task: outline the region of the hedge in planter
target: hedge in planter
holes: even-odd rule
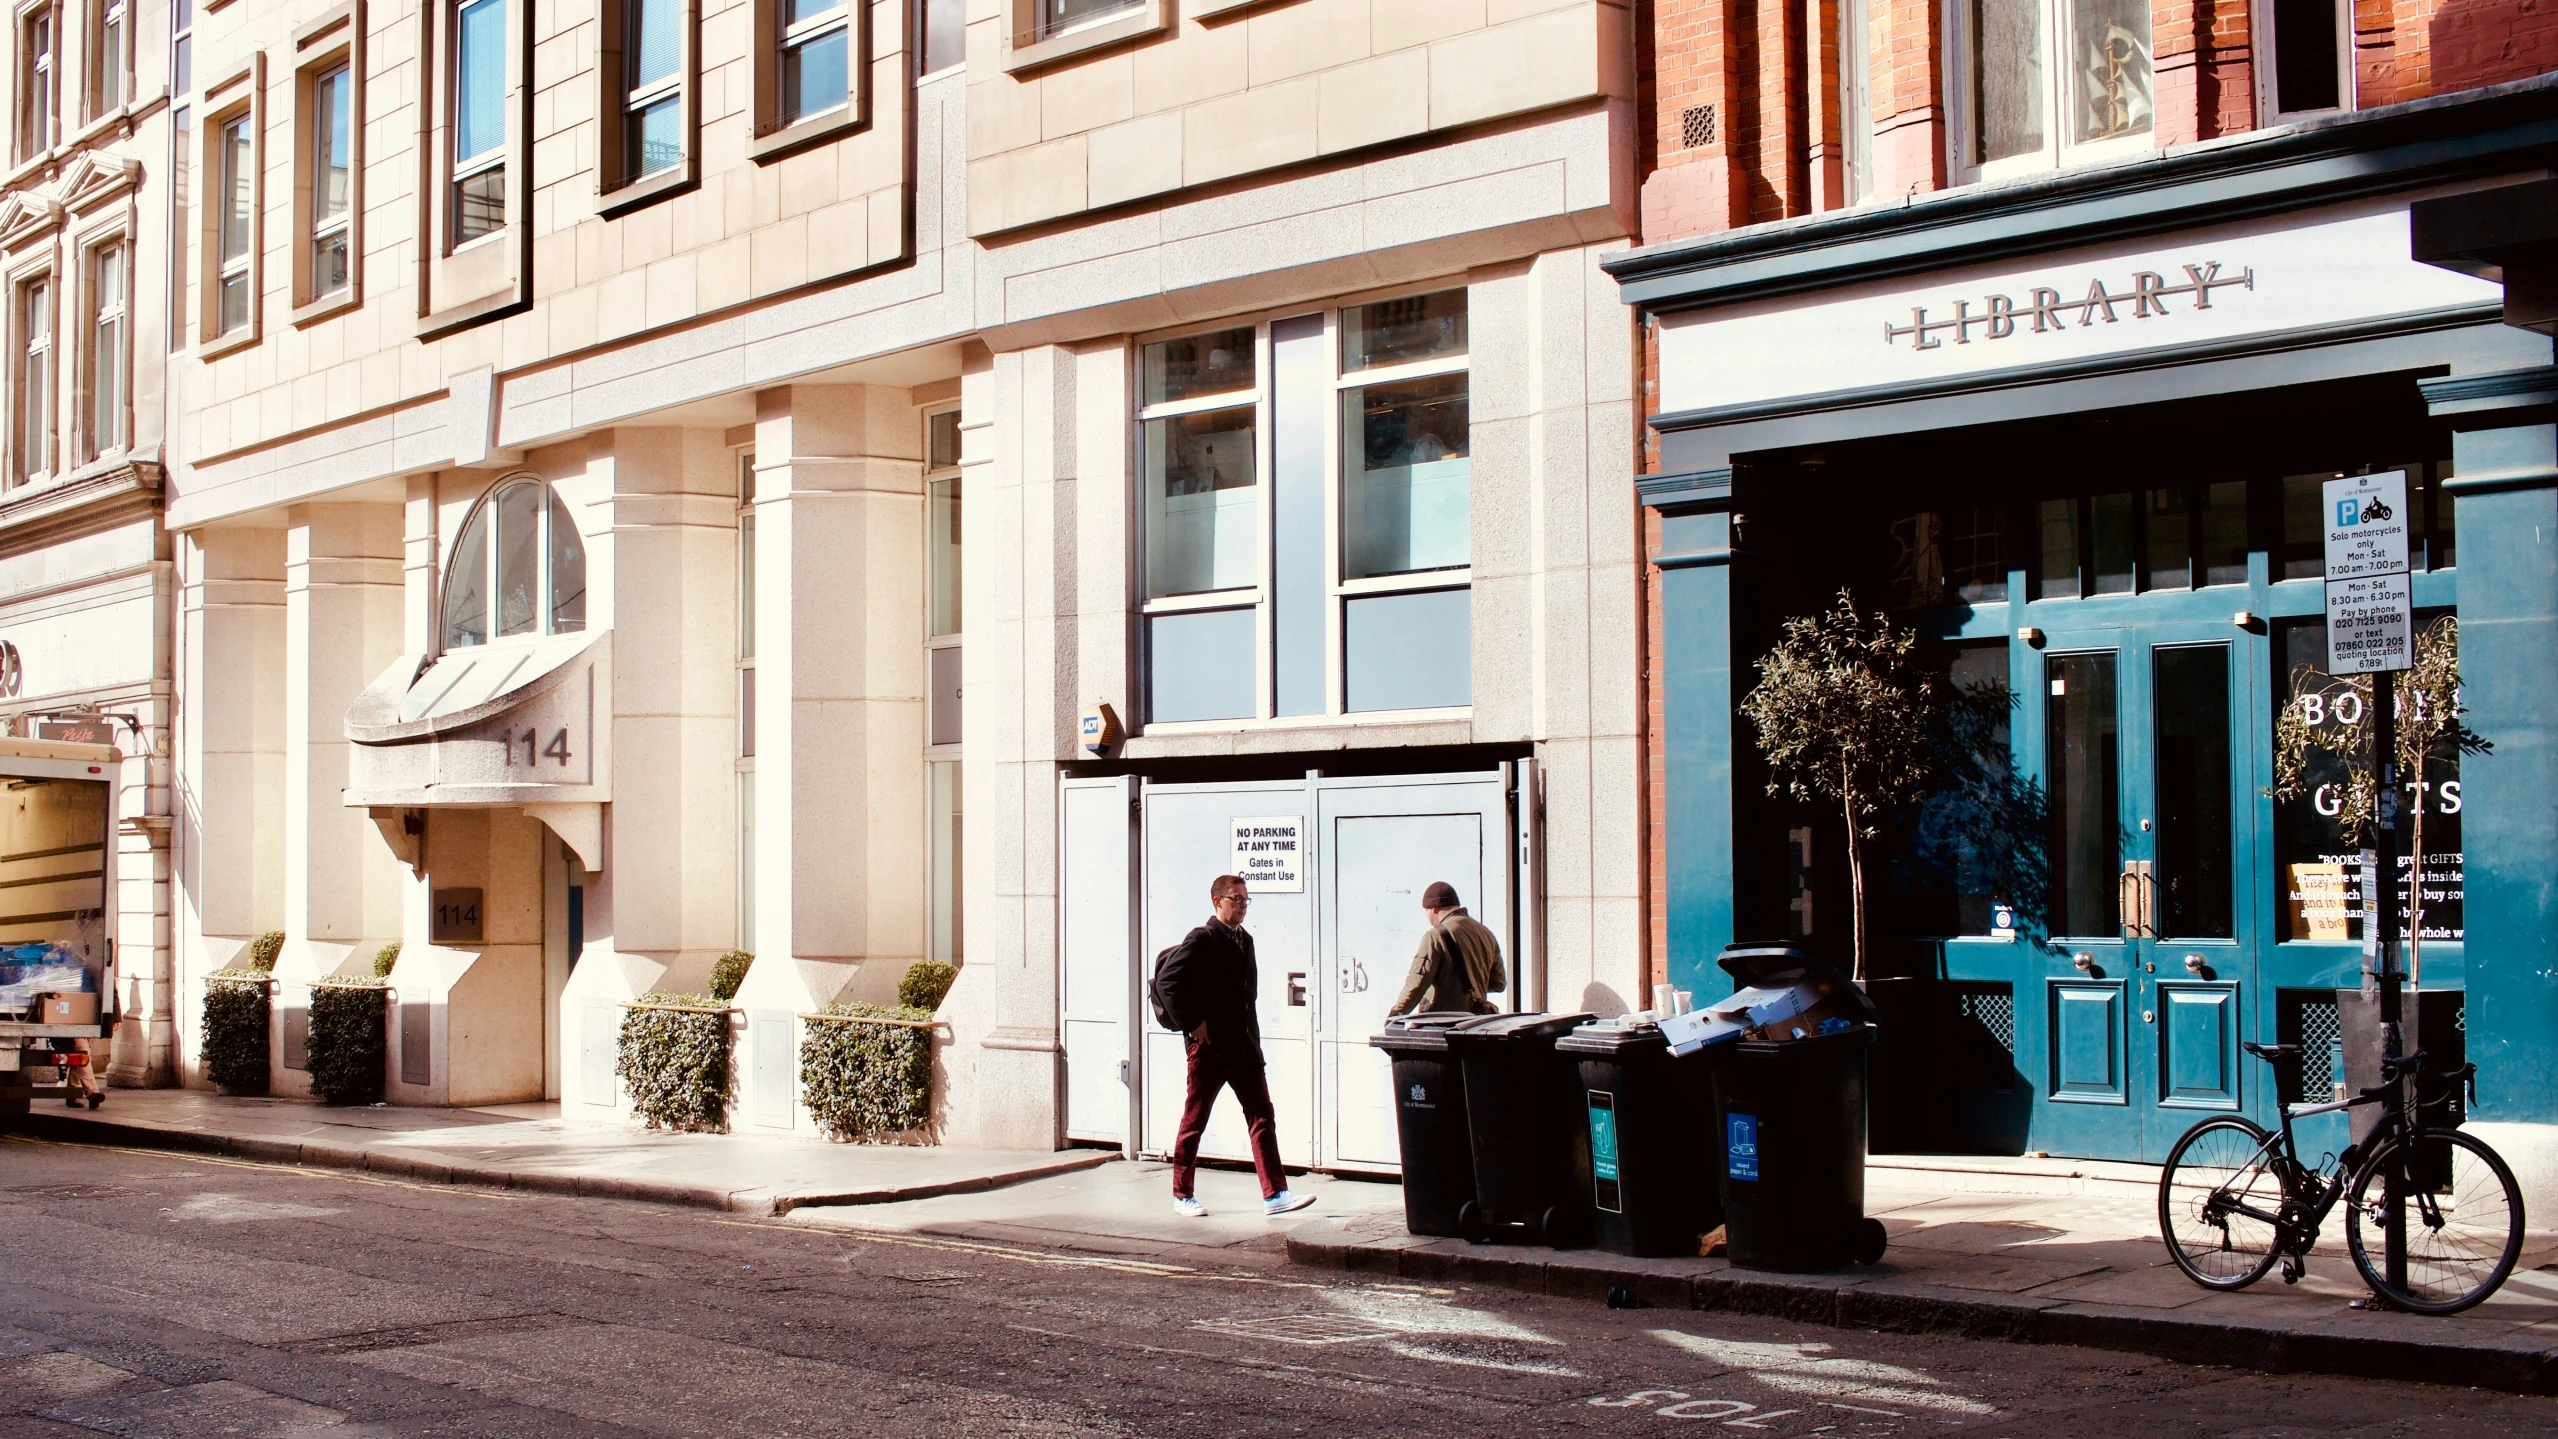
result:
[[[202,1012],[201,1049],[206,1077],[227,1095],[264,1095],[267,1091],[269,1076],[270,977],[260,970],[230,969],[208,974]]]
[[[306,1051],[312,1094],[329,1104],[371,1104],[382,1100],[386,1068],[386,987],[381,979],[345,977],[312,983]]]
[[[877,1139],[927,1129],[931,1116],[931,1012],[925,1009],[836,1003],[809,1021],[800,1054],[804,1104],[820,1128],[839,1140]]]
[[[616,1072],[649,1128],[694,1132],[725,1132],[731,1069],[730,1010],[707,995],[649,995],[626,1010],[619,1037]]]

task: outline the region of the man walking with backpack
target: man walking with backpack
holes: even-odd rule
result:
[[[1194,1195],[1197,1152],[1219,1089],[1231,1087],[1245,1115],[1266,1215],[1284,1214],[1312,1204],[1313,1196],[1289,1191],[1276,1137],[1274,1109],[1268,1091],[1257,1016],[1257,969],[1252,938],[1241,926],[1250,900],[1243,878],[1222,874],[1211,884],[1212,917],[1159,956],[1149,992],[1159,1023],[1186,1036],[1187,1092],[1173,1155],[1173,1206],[1182,1216],[1199,1217],[1208,1212]]]

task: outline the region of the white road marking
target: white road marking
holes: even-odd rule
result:
[[[1522,1360],[1507,1360],[1451,1352],[1423,1344],[1397,1340],[1383,1346],[1391,1352],[1409,1358],[1468,1367],[1542,1376],[1576,1378],[1584,1377],[1580,1371],[1561,1365]]]
[[[1324,1294],[1325,1303],[1368,1324],[1405,1333],[1446,1335],[1560,1346],[1561,1342],[1497,1314],[1465,1308],[1435,1297],[1374,1289],[1332,1290]]]
[[[191,1199],[165,1212],[176,1218],[223,1224],[273,1220],[317,1218],[341,1214],[341,1209],[251,1199],[232,1194],[204,1194]]]
[[[1986,1415],[1998,1412],[1993,1406],[1965,1396],[1942,1392],[1940,1382],[1919,1371],[1876,1361],[1835,1358],[1828,1344],[1787,1345],[1711,1339],[1662,1328],[1651,1331],[1652,1336],[1672,1346],[1748,1375],[1762,1384],[1790,1393],[1833,1400],[1857,1399],[1953,1414]]]

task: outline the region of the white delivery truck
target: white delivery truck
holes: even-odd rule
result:
[[[0,1114],[25,1113],[35,1098],[63,1098],[95,1108],[102,1102],[106,1040],[113,1032],[117,991],[111,926],[115,876],[117,750],[111,745],[0,736]]]

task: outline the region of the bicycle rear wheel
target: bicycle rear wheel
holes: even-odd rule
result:
[[[2265,1129],[2243,1118],[2225,1115],[2194,1126],[2176,1144],[2161,1175],[2158,1216],[2162,1235],[2177,1266],[2197,1283],[2211,1289],[2237,1290],[2255,1282],[2272,1267],[2278,1256],[2278,1229],[2271,1217],[2281,1212],[2284,1196],[2281,1181],[2272,1164],[2275,1142]]]
[[[2347,1239],[2351,1255],[2367,1284],[2386,1302],[2413,1313],[2444,1316],[2466,1310],[2488,1298],[2509,1276],[2523,1245],[2524,1209],[2519,1187],[2502,1159],[2480,1140],[2456,1130],[2428,1129],[2391,1139],[2356,1173],[2348,1195]],[[2382,1250],[2386,1176],[2395,1168],[2406,1179],[2406,1261],[2404,1285],[2389,1282]]]

